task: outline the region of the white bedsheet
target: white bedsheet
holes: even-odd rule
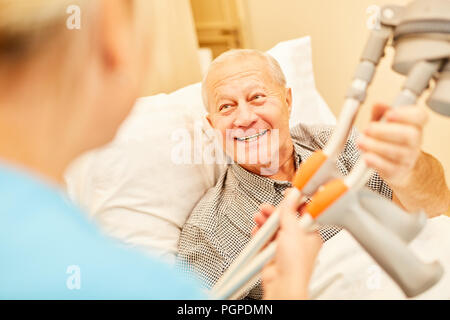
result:
[[[406,299],[405,295],[396,284],[359,245],[348,232],[344,230],[325,243],[318,257],[318,261],[311,282],[310,292],[314,294],[311,298],[320,299]],[[428,220],[427,224],[418,236],[409,246],[424,262],[439,260],[445,270],[442,279],[433,287],[412,299],[450,299],[450,218],[446,216],[440,216]]]

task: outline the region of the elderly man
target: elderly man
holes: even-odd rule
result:
[[[184,227],[180,238],[178,263],[184,270],[196,273],[207,287],[212,287],[249,241],[255,224],[253,216],[264,202],[276,206],[282,200],[284,190],[289,188],[297,167],[316,150],[323,148],[332,132],[333,127],[298,125],[290,131],[289,124],[292,96],[279,65],[270,55],[253,50],[233,50],[222,55],[213,62],[203,82],[203,99],[208,112],[207,118],[212,127],[222,134],[224,150],[234,161],[212,189],[207,192],[197,205]],[[436,159],[420,150],[422,130],[427,118],[425,111],[415,106],[392,110],[384,106],[374,106],[373,121],[357,141],[354,130],[337,162],[337,169],[344,175],[348,174],[360,156],[359,149],[365,150],[364,161],[378,172],[371,177],[368,187],[388,198],[410,211],[424,209],[430,216],[444,213],[450,205],[450,193],[446,185],[442,167]],[[340,230],[332,226],[325,226],[320,229],[321,238],[326,241]],[[248,293],[247,297],[257,299],[262,298],[262,289],[259,282]],[[384,115],[387,121],[377,122]],[[265,204],[261,210],[270,211]]]

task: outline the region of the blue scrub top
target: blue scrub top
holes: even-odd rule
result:
[[[180,276],[173,268],[136,251],[124,248],[119,242],[105,236],[88,220],[86,215],[73,205],[60,190],[23,171],[0,164],[0,299],[202,299],[206,298],[197,285]]]

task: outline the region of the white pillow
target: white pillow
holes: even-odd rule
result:
[[[89,153],[76,160],[66,174],[67,189],[71,198],[83,206],[95,219],[106,233],[123,240],[126,244],[139,247],[173,261],[176,255],[179,236],[183,225],[194,207],[206,191],[216,183],[217,179],[225,169],[225,165],[203,163],[193,164],[177,164],[172,155],[180,141],[173,140],[184,135],[189,140],[196,132],[200,132],[203,143],[199,145],[192,144],[190,160],[199,149],[208,150],[213,144],[212,135],[205,134],[209,126],[205,118],[206,112],[201,101],[201,87],[198,83],[181,89],[169,95],[165,94],[139,99],[130,115],[121,127],[114,141],[106,147]],[[270,51],[279,62],[293,91],[293,107],[291,125],[300,122],[306,123],[334,123],[335,119],[315,88],[312,70],[310,39],[307,37],[281,43]]]
[[[406,299],[405,295],[398,286],[376,263],[348,232],[344,230],[324,244],[319,254],[317,263],[311,281],[312,298],[319,299]],[[450,299],[450,253],[450,218],[442,215],[428,220],[424,229],[411,243],[409,247],[422,261],[427,262],[438,260],[446,271],[440,281],[435,286],[412,299]]]
[[[290,122],[291,127],[297,124],[301,121],[304,124],[325,124],[334,125],[336,120],[333,114],[325,102],[316,89],[314,77],[312,59],[311,40],[309,36],[282,42],[281,42],[266,52],[270,54],[278,61],[286,77],[287,86],[292,88],[293,95],[292,108]]]

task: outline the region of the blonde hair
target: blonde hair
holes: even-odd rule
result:
[[[61,27],[65,27],[65,22],[69,15],[66,11],[70,5],[84,6],[85,0],[0,0],[0,54],[12,52],[22,51],[30,44],[39,38],[54,30],[56,26]]]
[[[202,97],[204,106],[209,113],[207,94],[206,87],[207,78],[210,73],[217,65],[222,64],[228,60],[240,57],[256,56],[265,60],[269,68],[271,75],[276,83],[283,87],[287,86],[286,85],[286,79],[284,74],[279,64],[275,58],[269,54],[258,50],[252,49],[233,49],[223,53],[216,58],[210,65],[206,74],[203,79],[202,84]]]

